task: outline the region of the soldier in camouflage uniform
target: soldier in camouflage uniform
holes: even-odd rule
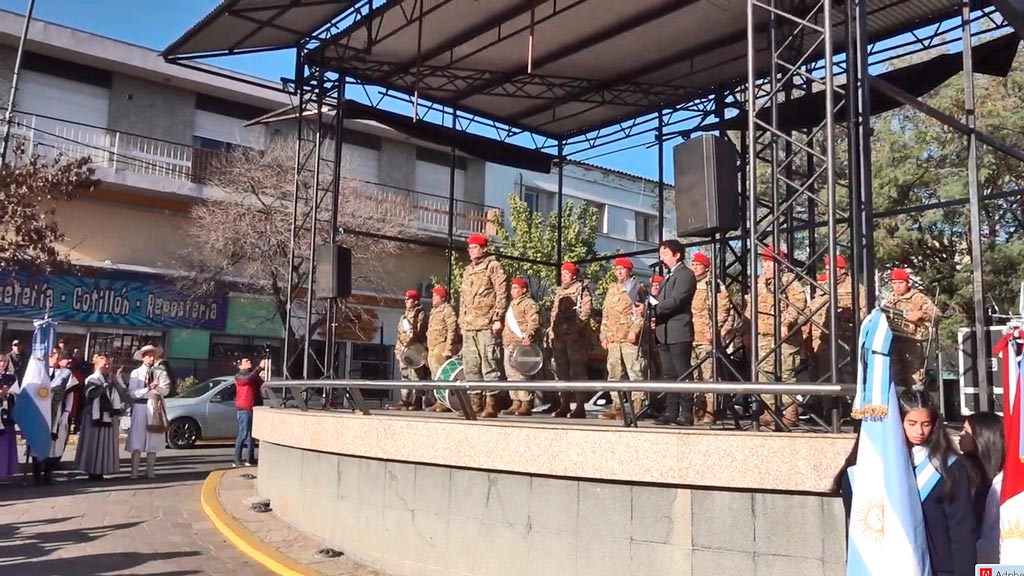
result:
[[[399,321],[397,331],[397,345],[395,349],[396,357],[400,359],[406,348],[415,345],[426,346],[426,315],[420,303],[420,293],[416,290],[408,290],[405,295],[405,312]],[[410,388],[402,388],[400,401],[388,407],[392,410],[421,410],[423,391]],[[401,378],[406,381],[416,381],[429,379],[429,374],[426,365],[419,368],[410,368],[403,365],[401,369]]]
[[[745,304],[745,318],[756,323],[758,335],[759,380],[763,382],[795,382],[795,370],[800,360],[804,332],[795,328],[803,318],[807,298],[804,288],[792,273],[784,272],[780,274],[780,300],[776,308],[774,283],[777,260],[786,259],[786,253],[769,247],[762,251],[762,272],[757,281],[757,312],[755,317],[749,297]],[[784,405],[783,422],[788,425],[796,424],[800,410],[791,396],[782,396]],[[779,351],[781,363],[776,366],[774,349],[776,345],[774,330],[776,316],[780,321],[780,332]],[[773,395],[762,395],[762,399],[773,412],[776,408]],[[759,418],[762,425],[769,426],[775,423],[767,413]]]
[[[579,269],[574,263],[564,263],[561,268],[561,286],[556,290],[550,316],[551,326],[548,332],[556,381],[580,381],[587,380],[586,366],[590,345],[588,324],[592,311],[592,299],[588,287],[578,279]],[[570,402],[573,395],[569,392],[560,392],[560,408],[551,416],[556,417],[586,418],[585,403],[588,395],[584,392],[576,394],[576,406],[570,414]]]
[[[467,381],[498,381],[500,377],[501,350],[499,338],[503,328],[504,316],[507,307],[509,286],[508,277],[497,259],[487,253],[487,237],[475,234],[468,238],[468,251],[471,261],[464,271],[460,292],[460,305],[459,322],[463,339],[463,372]],[[470,393],[471,407],[479,416],[486,412],[496,414],[496,391],[486,392],[486,407],[483,391],[474,391]]]
[[[652,320],[652,326],[646,331],[647,337],[653,340],[651,348],[653,352],[647,360],[650,371],[650,380],[661,380],[661,367],[660,354],[657,353],[658,343],[654,333],[653,318]],[[654,275],[651,280],[650,292],[650,296],[657,297],[660,292],[661,285],[664,281],[664,277],[660,275]]]
[[[813,321],[809,326],[811,356],[812,380],[819,381],[824,378],[850,384],[856,382],[856,341],[859,336],[857,325],[857,316],[853,309],[853,293],[852,280],[847,272],[847,262],[841,254],[836,257],[837,278],[836,282],[837,326],[836,334],[838,350],[837,357],[838,374],[835,378],[831,378],[831,360],[829,328],[830,318],[827,272],[819,276],[819,283],[823,289],[814,299],[809,306],[809,311],[813,313]],[[861,284],[860,289],[859,318],[863,319],[866,314],[865,300],[864,296],[865,288]],[[825,257],[825,265],[829,267],[829,258]],[[815,312],[819,305],[821,309]]]
[[[691,267],[697,282],[691,309],[693,317],[694,333],[692,364],[695,368],[694,381],[701,382],[712,382],[714,377],[714,364],[717,360],[714,356],[714,338],[718,337],[723,351],[728,343],[721,339],[731,333],[735,326],[735,318],[732,302],[724,289],[716,290],[716,314],[712,322],[712,303],[710,295],[712,291],[710,270],[711,260],[706,254],[699,252],[694,254],[691,260]],[[711,393],[697,394],[694,410],[694,420],[713,425],[715,421],[715,395]]]
[[[891,271],[890,277],[893,290],[893,294],[886,300],[885,307],[891,310],[890,317],[894,337],[892,341],[891,352],[893,379],[900,386],[921,390],[925,387],[925,366],[926,362],[924,346],[933,324],[939,316],[939,311],[929,297],[910,286],[910,272],[905,269],[896,269]]]
[[[536,343],[540,326],[539,307],[529,294],[528,282],[523,278],[516,278],[512,280],[510,289],[512,300],[506,313],[502,339],[505,349],[504,364],[507,381],[527,381],[533,378],[517,371],[509,362],[513,346],[521,345],[532,345]],[[512,401],[512,406],[502,413],[506,415],[531,416],[534,405],[534,395],[532,390],[511,390],[510,394]]]
[[[432,291],[432,306],[429,316],[426,338],[428,350],[428,363],[432,376],[436,377],[442,365],[455,354],[455,348],[458,332],[458,319],[455,310],[448,302],[448,290],[442,286],[435,286]],[[433,411],[442,412],[450,412],[450,408],[439,402],[434,402]]]
[[[635,314],[633,298],[629,292],[635,292],[640,281],[633,275],[633,263],[627,258],[616,258],[613,262],[613,269],[617,282],[609,288],[605,296],[600,329],[600,344],[607,352],[607,369],[609,381],[621,381],[625,375],[632,381],[643,381],[644,363],[638,345],[639,337],[642,331],[644,318]],[[598,417],[602,419],[622,419],[622,403],[618,392],[612,392],[613,406]],[[645,405],[645,392],[635,391],[630,394],[634,413],[639,413]]]

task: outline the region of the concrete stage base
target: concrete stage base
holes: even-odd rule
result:
[[[393,575],[565,576],[730,574],[836,576],[845,575],[845,522],[841,501],[828,493],[831,481],[853,444],[853,435],[780,434],[621,427],[505,418],[475,423],[408,413],[369,415],[256,409],[255,434],[261,441],[258,490],[280,517],[362,562]]]

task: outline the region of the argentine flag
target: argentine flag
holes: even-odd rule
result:
[[[925,576],[931,573],[920,495],[915,474],[902,425],[897,395],[891,378],[889,353],[892,337],[885,315],[876,308],[862,324],[858,354],[858,388],[854,406],[854,416],[862,420],[856,466],[849,471],[852,494],[850,517],[847,568],[847,576],[873,576],[898,574],[902,576]]]
[[[18,391],[13,417],[28,445],[31,456],[41,459],[49,458],[51,446],[51,421],[52,393],[47,367],[47,360],[56,338],[56,323],[47,319],[35,322],[35,329],[30,357]]]

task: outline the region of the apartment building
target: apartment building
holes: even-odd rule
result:
[[[283,330],[271,299],[242,290],[197,301],[178,291],[173,277],[181,272],[178,258],[191,207],[220,193],[205,180],[210,157],[236,145],[257,148],[289,132],[272,123],[251,123],[294,103],[273,84],[224,70],[210,74],[165,63],[154,50],[46,22],[32,22],[16,98],[14,136],[39,153],[92,157],[101,185],[89,195],[59,208],[57,218],[68,240],[63,248],[83,273],[51,276],[44,287],[48,297],[16,296],[27,289],[19,271],[5,271],[0,286],[0,340],[5,349],[13,338],[29,338],[34,320],[50,310],[69,346],[116,352],[118,362],[129,363],[130,352],[146,341],[164,346],[179,375],[222,375],[239,354],[281,349]],[[347,121],[342,151],[347,174],[382,202],[397,201],[416,207],[409,223],[421,237],[447,238],[450,150],[413,139],[371,121]],[[390,377],[394,372],[392,347],[402,306],[401,295],[408,287],[428,288],[429,277],[446,273],[443,251],[422,249],[387,263],[381,282],[356,287],[353,301],[373,324],[371,331],[342,330],[339,372],[355,378]],[[566,168],[565,198],[593,202],[603,211],[599,250],[613,252],[655,247],[657,214],[653,183],[595,167],[574,165]],[[509,193],[518,193],[542,210],[553,210],[555,175],[519,171],[461,155],[456,162],[455,234],[460,238],[485,231],[489,215],[506,208]],[[0,95],[8,95],[23,16],[0,10]]]

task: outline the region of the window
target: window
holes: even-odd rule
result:
[[[643,213],[637,212],[635,221],[636,227],[636,239],[639,241],[653,243],[658,241],[658,217]]]
[[[608,209],[607,205],[583,199],[571,198],[574,203],[580,206],[588,206],[592,207],[597,211],[598,217],[598,232],[604,234],[609,234],[608,217]]]
[[[523,187],[520,197],[527,204],[531,211],[546,215],[551,213],[555,208],[555,197],[554,193],[536,188]]]

